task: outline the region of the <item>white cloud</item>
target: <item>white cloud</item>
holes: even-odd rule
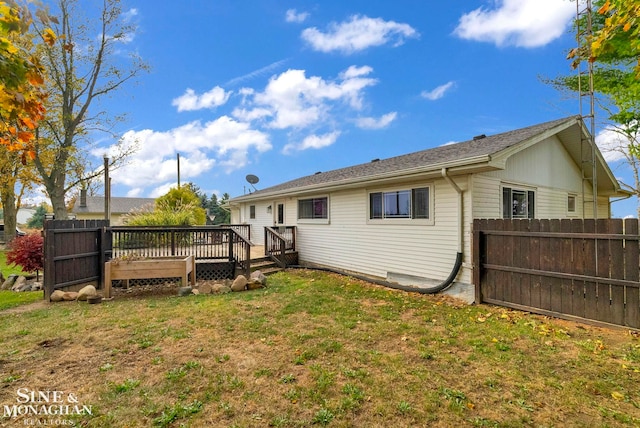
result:
[[[223,88],[216,86],[209,91],[204,93],[201,95],[197,95],[194,90],[188,88],[183,95],[172,100],[172,105],[177,107],[178,111],[191,111],[217,107],[225,104],[228,100],[232,92],[226,92]]]
[[[453,33],[463,39],[494,43],[498,46],[511,46],[530,48],[543,46],[561,36],[574,17],[576,12],[575,2],[567,0],[495,0],[493,9],[481,7],[461,16],[458,26]]]
[[[370,18],[366,16],[354,15],[347,21],[339,23],[334,22],[330,23],[326,32],[322,32],[315,27],[304,29],[301,35],[302,39],[311,45],[313,49],[323,52],[330,52],[337,51],[348,54],[364,50],[371,47],[384,45],[391,43],[394,47],[403,44],[406,38],[418,37],[419,33],[408,24],[386,21],[380,18]]]
[[[238,169],[246,165],[250,151],[265,152],[272,148],[268,135],[260,131],[252,129],[247,123],[241,123],[225,115],[212,121],[203,124],[197,121],[163,132],[149,130],[129,131],[123,135],[123,142],[126,146],[136,144],[141,148],[130,158],[128,164],[118,169],[112,176],[114,184],[123,184],[134,189],[153,185],[175,179],[177,174],[176,153],[180,152],[180,164],[181,176],[185,181],[198,176],[216,166],[222,167],[227,171]]]
[[[379,117],[381,118],[365,117],[356,119],[356,124],[359,128],[364,129],[382,129],[387,127],[390,123],[394,121],[397,116],[397,112],[392,112]]]
[[[427,99],[433,101],[437,100],[443,97],[448,90],[454,87],[455,83],[456,82],[450,81],[445,84],[441,85],[430,91],[422,91],[421,94],[422,97]]]
[[[296,9],[290,9],[286,11],[286,13],[285,18],[286,22],[297,23],[302,23],[308,18],[309,14],[308,12],[302,12],[298,13]]]
[[[363,107],[363,90],[377,83],[376,79],[363,77],[373,71],[370,67],[351,67],[340,75],[340,79],[333,81],[326,80],[316,76],[306,77],[304,70],[289,70],[271,79],[263,92],[253,94],[253,99],[245,102],[250,105],[248,109],[234,111],[236,117],[271,119],[265,125],[271,128],[276,129],[294,128],[299,129],[322,123],[328,120],[331,111],[335,103],[342,101],[348,104],[352,108],[357,110]]]
[[[286,145],[283,149],[283,154],[288,154],[294,151],[300,151],[310,149],[318,149],[330,146],[330,145],[334,144],[337,139],[340,135],[340,131],[336,131],[322,135],[310,135],[303,139],[303,141],[297,144],[292,143]]]
[[[624,159],[628,156],[628,152],[629,140],[618,130],[612,126],[608,126],[596,134],[596,143],[603,155],[604,159],[608,162],[615,162]],[[640,135],[636,135],[635,140],[640,142]]]

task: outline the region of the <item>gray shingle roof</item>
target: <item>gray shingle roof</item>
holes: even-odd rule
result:
[[[124,214],[129,213],[132,209],[136,209],[148,204],[154,204],[155,200],[154,198],[139,198],[117,197],[112,197],[110,208],[112,213],[119,214]],[[86,196],[86,207],[81,207],[79,198],[75,203],[73,211],[75,213],[104,213],[104,204],[105,198],[100,196]]]
[[[339,182],[376,176],[395,172],[400,173],[405,170],[439,165],[455,161],[463,163],[465,159],[472,159],[481,156],[491,155],[526,141],[563,124],[576,121],[578,117],[572,116],[507,132],[459,143],[437,147],[399,156],[306,176],[254,192],[249,197],[243,196],[233,199],[251,199],[268,194],[289,191],[299,188],[318,185],[328,185]]]

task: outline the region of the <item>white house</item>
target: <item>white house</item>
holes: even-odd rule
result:
[[[491,136],[478,136],[468,141],[335,170],[317,173],[231,199],[232,223],[250,224],[254,244],[262,244],[264,226],[296,226],[296,246],[300,263],[366,275],[384,280],[421,286],[438,283],[453,274],[458,287],[471,284],[471,222],[478,218],[591,218],[596,205],[598,218],[609,218],[611,200],[630,196],[620,186],[598,150],[592,151],[586,128],[579,117],[574,116]],[[596,173],[595,187],[592,177],[594,169]],[[463,262],[458,270],[457,258]],[[595,151],[595,162],[590,162]]]

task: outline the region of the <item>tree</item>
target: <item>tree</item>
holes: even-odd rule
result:
[[[44,203],[36,208],[35,212],[32,216],[28,221],[26,227],[33,229],[42,229],[44,224],[45,216],[48,212],[46,207]]]
[[[26,162],[27,157],[33,157],[32,143],[35,137],[33,131],[43,117],[45,110],[43,105],[46,94],[42,87],[44,83],[44,70],[37,55],[25,48],[33,38],[33,34],[29,32],[33,21],[29,9],[25,7],[20,8],[14,3],[0,2],[0,88],[0,144],[9,150],[22,152],[22,163]],[[42,9],[36,11],[43,24],[41,35],[44,43],[50,46],[55,42],[56,37],[52,30],[47,27],[50,21],[49,17]],[[22,44],[16,43],[16,39],[21,40]]]
[[[38,232],[24,236],[20,236],[11,241],[8,246],[9,250],[6,255],[8,263],[20,266],[24,272],[37,272],[43,269],[44,263],[44,241],[42,236]]]
[[[624,24],[611,18],[619,12],[623,17],[631,11],[640,7],[640,0],[596,0],[595,4],[599,11],[590,15],[594,37],[590,39],[584,38],[578,47],[570,51],[568,57],[572,62],[572,67],[577,68],[582,61],[593,61],[593,82],[597,105],[606,115],[606,120],[600,121],[599,125],[617,136],[607,147],[600,147],[603,152],[613,152],[617,158],[624,159],[633,177],[633,183],[621,183],[639,198],[637,213],[640,218],[640,142],[638,132],[640,128],[640,77],[634,69],[639,58],[638,31],[638,16],[630,17]],[[560,90],[578,93],[578,75],[568,75],[546,81]],[[576,29],[586,29],[586,20],[590,17],[584,16],[576,24]]]
[[[67,219],[65,200],[67,192],[80,183],[102,175],[102,167],[92,168],[87,155],[92,144],[91,139],[95,132],[106,132],[115,137],[111,130],[121,117],[92,109],[100,99],[111,95],[149,68],[135,53],[129,53],[126,61],[123,54],[122,44],[136,29],[124,19],[119,0],[104,0],[97,19],[83,19],[77,8],[80,0],[57,0],[58,17],[53,28],[58,37],[53,45],[40,44],[44,65],[49,77],[47,89],[50,93],[47,105],[49,111],[37,130],[34,148],[35,163],[57,219]],[[39,35],[43,42],[46,38],[45,23],[41,20],[35,24]],[[130,154],[125,150],[110,158],[113,165]]]
[[[131,213],[127,219],[127,225],[134,226],[185,226],[202,225],[206,224],[206,215],[205,211],[200,204],[200,198],[193,192],[188,184],[177,188],[173,188],[166,194],[156,199],[153,210],[142,210]]]
[[[230,224],[230,211],[224,208],[230,198],[229,194],[225,192],[222,196],[221,199],[217,200],[216,209],[215,213],[216,217],[213,224]],[[212,198],[216,195],[212,195]]]
[[[606,17],[604,24],[595,32],[594,37],[591,43],[592,54],[591,61],[604,60],[608,57],[620,58],[624,57],[629,58],[635,58],[636,62],[635,68],[636,76],[640,78],[640,0],[607,0],[603,3],[599,2],[600,7],[598,11],[598,15]]]

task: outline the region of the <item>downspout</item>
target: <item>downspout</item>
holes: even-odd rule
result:
[[[462,265],[463,259],[464,238],[463,229],[464,222],[463,215],[463,192],[460,188],[448,175],[446,168],[442,168],[441,172],[442,176],[454,189],[458,195],[458,217],[459,221],[458,228],[458,249],[455,262],[452,270],[447,278],[441,283],[432,287],[425,288],[421,287],[406,286],[382,280],[373,279],[366,276],[343,272],[337,269],[322,267],[287,266],[291,268],[305,268],[336,273],[359,279],[389,288],[396,289],[408,292],[415,292],[421,294],[435,294],[445,290],[453,283],[459,272]]]

